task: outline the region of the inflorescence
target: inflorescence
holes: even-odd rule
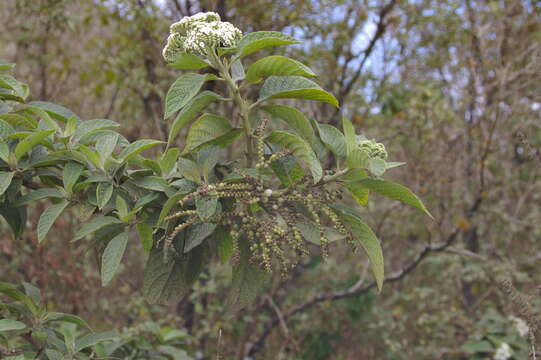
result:
[[[299,224],[303,223],[315,227],[319,236],[321,252],[325,259],[328,255],[329,241],[325,225],[330,225],[335,231],[348,241],[352,248],[356,248],[351,232],[343,224],[335,212],[329,205],[340,200],[342,196],[341,190],[321,184],[313,184],[306,178],[301,179],[296,185],[286,188],[274,189],[265,182],[263,176],[259,175],[275,161],[288,153],[264,155],[262,135],[267,121],[263,121],[261,126],[255,130],[253,136],[257,139],[259,172],[256,176],[239,169],[233,170],[238,176],[234,181],[200,185],[198,189],[184,197],[179,203],[180,210],[167,217],[165,221],[174,221],[176,225],[165,238],[164,248],[167,252],[176,236],[183,230],[200,220],[194,207],[195,199],[209,199],[216,198],[221,200],[232,199],[233,205],[231,210],[221,212],[216,218],[210,220],[223,226],[230,230],[234,249],[233,259],[239,256],[239,240],[243,237],[249,244],[252,262],[259,265],[269,273],[275,265],[279,265],[284,275],[298,263],[300,257],[308,253],[304,236]]]
[[[217,13],[211,12],[204,12],[189,17],[185,17],[178,22],[171,25],[170,32],[165,48],[163,50],[163,57],[168,62],[174,62],[178,54],[182,52],[198,55],[206,56],[208,51],[212,51],[218,47],[235,47],[242,36],[242,32],[230,23],[221,21],[220,17]]]

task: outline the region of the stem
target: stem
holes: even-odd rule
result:
[[[232,95],[233,100],[239,109],[247,144],[247,167],[252,167],[253,165],[255,155],[252,131],[249,117],[252,106],[247,101],[243,99],[240,93],[240,90],[236,83],[232,78],[229,72],[229,68],[224,65],[217,56],[214,58],[221,76],[225,81]]]

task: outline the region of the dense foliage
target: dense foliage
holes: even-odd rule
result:
[[[7,121],[10,132],[3,179],[10,185],[2,197],[19,237],[12,240],[7,226],[0,227],[0,280],[14,283],[31,282],[40,286],[47,309],[79,314],[99,331],[152,322],[189,331],[191,355],[208,357],[218,354],[225,358],[376,359],[440,358],[521,359],[533,352],[538,325],[539,245],[540,228],[535,225],[539,214],[540,80],[539,4],[532,1],[346,1],[126,0],[8,0],[0,3],[0,57],[18,65],[4,71],[4,95],[26,97],[27,89],[8,76],[28,82],[32,90],[23,103],[12,102],[1,111],[27,118],[33,125]],[[242,38],[222,36],[220,30],[234,30],[224,23],[171,28],[170,50],[182,52],[195,73],[183,75],[163,63],[162,50],[170,23],[209,9],[250,35],[260,29],[286,33],[287,41],[302,40],[301,45],[264,48],[241,58],[244,80],[234,52],[218,54],[234,85],[209,58],[196,38],[203,33],[218,46],[229,46]],[[154,254],[156,274],[180,267],[189,230],[183,229],[167,242],[175,227],[194,221],[215,225],[214,233],[188,252],[205,248],[197,279],[178,279],[169,295],[157,281],[153,299],[188,294],[172,306],[150,305],[142,299],[141,288],[149,295],[148,254]],[[85,119],[110,118],[120,123],[96,131],[118,137],[114,150],[101,166],[85,158],[59,157],[39,168],[50,172],[39,177],[25,165],[43,156],[85,147],[97,154],[97,142],[68,135],[74,114],[50,103],[64,104]],[[366,276],[370,260],[341,243],[351,226],[344,222],[344,207],[357,208],[354,214],[373,229],[385,254],[385,285],[378,296],[377,283]],[[295,76],[319,84],[315,90],[329,89],[341,106],[337,108],[328,102],[267,99],[258,103],[262,90],[273,76]],[[366,205],[366,186],[389,179],[409,186],[427,202],[435,222],[416,210],[382,198],[372,189]],[[167,114],[168,88],[180,76],[192,75],[204,82],[191,100],[203,107],[186,120],[188,104],[176,114]],[[355,148],[368,155],[367,164],[336,181],[332,177],[348,166],[348,158],[329,136],[350,128],[347,120],[367,138],[355,135]],[[332,181],[317,186],[317,165],[311,159],[277,143],[275,132],[303,139],[321,164],[322,178]],[[225,143],[186,142],[203,113],[214,114],[204,121],[217,125]],[[277,225],[290,233],[272,232],[271,216],[283,189],[299,192],[284,203],[300,215],[290,227],[281,214]],[[116,220],[106,227],[128,236],[99,238],[101,230],[73,242],[73,238],[91,219],[105,216]],[[247,269],[261,295],[240,313],[230,311],[256,295],[239,289],[241,269]],[[120,155],[140,139],[157,139],[162,142],[131,157],[119,168]],[[186,201],[175,201],[158,226],[159,215],[167,199],[183,190],[176,181],[191,185]],[[16,157],[16,147],[32,134],[54,129],[29,151]],[[78,164],[83,167],[69,195],[61,171]],[[17,200],[43,188],[56,195],[19,206]],[[275,62],[300,72],[274,75],[259,71]],[[252,106],[247,133],[234,86],[244,102]],[[390,159],[409,163],[379,176],[388,151]],[[185,178],[180,165],[197,164],[199,183]],[[44,238],[48,222],[39,218],[67,204]],[[12,345],[24,343],[29,329],[8,333]],[[200,161],[207,152],[218,159],[208,174]],[[166,152],[173,159],[178,151],[179,166],[167,174]],[[146,194],[158,196],[129,216]],[[96,183],[80,185],[96,174],[106,176]],[[293,118],[283,119],[287,107],[299,110]],[[284,185],[283,170],[293,175],[284,181],[299,180],[293,186]],[[215,215],[202,221],[207,204]],[[253,231],[253,243],[241,235]],[[75,121],[76,128],[93,120]],[[295,227],[300,233],[302,247],[298,245]],[[111,200],[105,202],[113,182]]]

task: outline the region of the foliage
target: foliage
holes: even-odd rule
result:
[[[149,158],[142,155],[146,150],[167,145],[159,140],[141,139],[131,143],[115,130],[119,125],[111,120],[98,119],[83,121],[68,109],[46,102],[26,101],[29,91],[26,85],[4,73],[0,97],[4,109],[0,117],[2,133],[2,189],[4,205],[10,214],[3,213],[16,236],[24,230],[27,203],[50,198],[52,204],[42,212],[37,228],[38,242],[44,241],[55,222],[67,209],[79,207],[92,217],[75,233],[73,241],[88,239],[87,247],[100,251],[102,284],[106,286],[117,271],[135,231],[149,253],[143,288],[149,301],[178,300],[188,292],[209,260],[219,254],[222,263],[231,258],[234,266],[230,304],[240,307],[252,301],[274,267],[279,267],[285,275],[309,249],[303,242],[319,244],[325,258],[331,241],[346,239],[354,250],[360,245],[368,255],[379,289],[383,282],[383,258],[379,241],[355,210],[339,204],[345,188],[357,197],[363,192],[363,206],[370,190],[416,207],[430,215],[419,199],[406,188],[382,179],[383,172],[396,165],[386,162],[387,155],[382,144],[364,140],[355,133],[349,120],[344,119],[344,131],[324,129],[325,137],[319,137],[320,129],[293,107],[267,104],[270,100],[288,98],[323,101],[338,107],[337,100],[308,78],[315,74],[306,66],[286,57],[264,58],[243,69],[242,58],[261,49],[291,43],[285,35],[272,32],[250,33],[238,41],[238,48],[226,47],[203,32],[193,38],[205,49],[205,54],[195,50],[187,58],[180,45],[169,51],[166,58],[175,57],[173,67],[192,69],[195,55],[218,73],[185,73],[172,84],[165,99],[165,120],[178,112],[165,152]],[[213,101],[232,101],[238,108],[238,120],[211,113],[200,113]],[[256,102],[244,98],[241,90],[255,79],[264,80]],[[225,148],[236,145],[241,135],[246,145],[246,158],[225,158]],[[229,92],[229,99],[200,89],[209,81],[224,83]],[[335,152],[337,167],[323,171],[321,163],[326,145]],[[184,150],[172,146],[170,140],[195,117],[188,130]],[[291,126],[283,130],[273,129],[275,121],[284,121]],[[3,69],[8,70],[13,66],[3,62]],[[307,167],[312,177],[304,175]],[[247,73],[250,81],[242,82]]]
[[[125,330],[120,333],[114,331],[94,332],[84,320],[77,316],[60,312],[48,311],[46,305],[42,301],[40,290],[31,284],[25,282],[22,289],[8,283],[0,283],[0,294],[9,299],[9,302],[0,302],[0,313],[3,317],[0,321],[0,354],[3,359],[19,360],[26,359],[95,359],[107,357],[120,357],[124,359],[171,359],[186,360],[190,359],[185,350],[184,342],[188,336],[183,332],[172,328],[162,327],[155,323],[150,322]]]

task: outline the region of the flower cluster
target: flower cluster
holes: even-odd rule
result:
[[[380,158],[384,160],[387,159],[388,154],[385,147],[382,143],[378,143],[373,140],[361,140],[358,145],[359,148],[367,154],[369,158]]]
[[[523,337],[527,337],[529,333],[529,327],[526,321],[520,318],[511,315],[510,319],[513,323],[514,321],[515,328],[519,334]]]
[[[242,32],[237,28],[228,22],[222,22],[219,15],[213,12],[208,12],[204,13],[199,13],[193,16],[184,18],[170,26],[170,35],[163,51],[163,57],[168,62],[173,62],[180,51],[198,55],[206,55],[208,50],[218,47],[235,47],[242,36]]]
[[[497,349],[494,355],[493,359],[496,360],[507,360],[511,358],[512,356],[512,351],[510,347],[507,343],[503,342]]]

